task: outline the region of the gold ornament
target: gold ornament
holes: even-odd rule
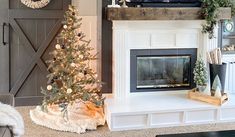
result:
[[[61,49],[61,48],[60,44],[56,44],[55,48],[57,49]]]
[[[52,86],[50,85],[48,85],[47,88],[47,90],[52,90]]]
[[[68,89],[67,90],[68,95],[69,94],[72,93],[72,89],[70,88]]]

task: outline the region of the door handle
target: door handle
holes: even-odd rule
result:
[[[7,26],[7,23],[3,22],[2,29],[2,44],[5,45],[8,43],[6,42],[5,41],[5,26]]]

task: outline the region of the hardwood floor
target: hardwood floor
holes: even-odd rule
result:
[[[179,134],[163,135],[158,135],[155,137],[235,137],[235,130],[230,130],[232,131],[227,131],[211,132],[207,132],[195,133]]]

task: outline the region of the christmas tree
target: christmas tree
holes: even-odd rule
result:
[[[199,86],[201,86],[206,85],[207,81],[207,71],[205,65],[205,64],[200,56],[199,58],[196,62],[195,67],[193,72],[194,76],[194,82]]]
[[[101,87],[101,83],[98,79],[95,71],[91,69],[89,65],[91,60],[96,60],[96,55],[92,55],[90,52],[94,49],[89,46],[91,41],[85,40],[85,34],[80,30],[82,18],[78,18],[78,13],[74,6],[69,6],[68,11],[66,11],[63,22],[62,23],[63,27],[61,31],[56,38],[57,42],[55,46],[55,50],[49,53],[54,57],[46,62],[49,64],[48,69],[51,73],[47,76],[48,78],[48,85],[46,90],[42,88],[42,92],[44,95],[44,99],[42,105],[43,110],[46,110],[47,106],[52,105],[58,105],[64,111],[66,111],[68,105],[77,102],[90,102],[94,103],[98,107],[102,107],[104,99],[100,93]]]

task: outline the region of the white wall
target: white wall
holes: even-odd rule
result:
[[[97,12],[98,6],[97,8],[98,4],[98,1],[101,1],[99,0],[72,0],[72,4],[78,7],[80,15],[85,16],[97,16]]]
[[[78,8],[79,14],[82,18],[82,28],[81,26],[82,31],[86,34],[87,37],[86,38],[91,40],[91,45],[94,49],[93,53],[95,54],[98,53],[98,60],[91,63],[92,68],[96,70],[100,77],[101,71],[101,66],[100,62],[101,58],[101,7],[102,1],[100,0],[72,0],[72,4]]]

